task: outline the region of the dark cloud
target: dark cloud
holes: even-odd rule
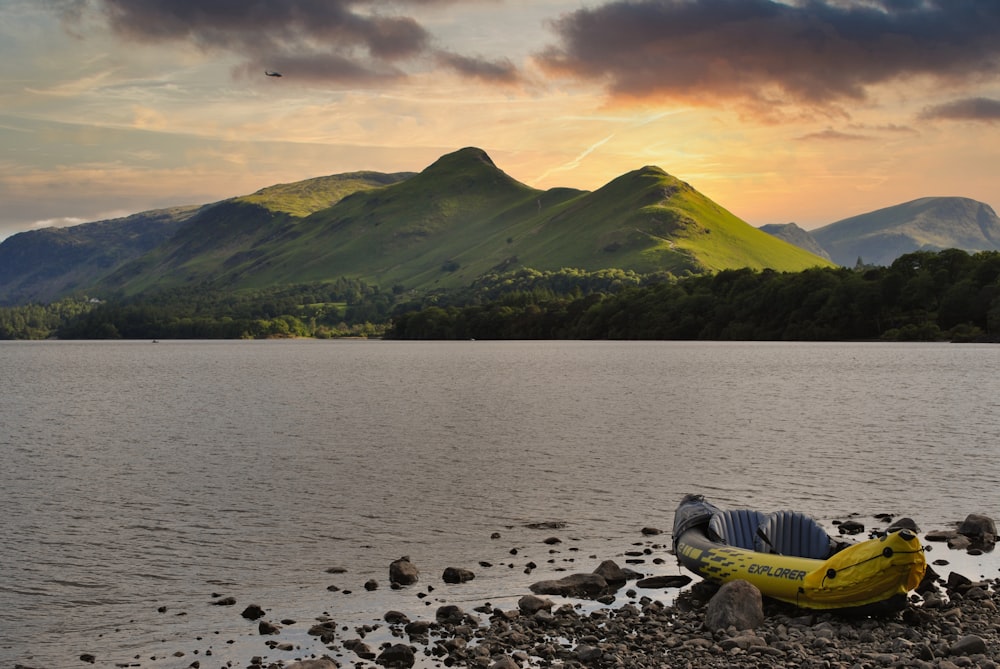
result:
[[[689,100],[730,98],[767,102],[795,102],[820,105],[865,99],[868,87],[908,77],[927,75],[960,81],[973,76],[995,76],[1000,62],[1000,4],[995,0],[672,0],[616,0],[598,7],[574,11],[551,23],[560,41],[538,55],[538,62],[551,73],[605,83],[612,95],[637,98],[672,97]]]
[[[488,61],[483,59],[468,57],[448,52],[439,52],[438,61],[443,65],[467,77],[480,79],[485,81],[497,83],[516,83],[520,78],[518,70],[509,60],[495,61]]]
[[[253,72],[262,68],[277,69],[290,78],[350,83],[375,82],[404,76],[402,67],[408,60],[433,57],[438,53],[431,47],[432,35],[412,17],[387,13],[388,3],[377,0],[96,0],[111,29],[118,34],[139,42],[184,41],[208,51],[227,51],[242,57],[244,61],[237,71]],[[408,8],[434,4],[446,4],[456,0],[396,0],[390,6],[404,12]],[[466,59],[469,66],[451,65],[458,73],[484,78],[483,72],[471,66],[477,61]],[[66,5],[65,12],[79,12],[79,4]]]
[[[922,119],[965,120],[989,122],[1000,122],[1000,100],[981,97],[974,97],[955,101],[927,108],[921,115]]]

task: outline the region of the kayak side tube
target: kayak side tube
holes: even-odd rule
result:
[[[712,541],[705,535],[704,526],[689,527],[674,539],[677,559],[687,568],[708,580],[720,583],[741,579],[752,583],[766,596],[807,608],[818,609],[852,608],[884,603],[891,609],[905,606],[906,594],[921,582],[926,568],[923,549],[916,535],[906,529],[852,545],[825,560],[821,560],[759,552],[720,544]]]

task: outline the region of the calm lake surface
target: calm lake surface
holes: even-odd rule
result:
[[[304,631],[323,613],[349,628],[378,621],[389,608],[430,619],[441,604],[514,606],[531,582],[595,568],[605,558],[624,564],[624,551],[647,550],[651,559],[631,566],[647,574],[681,573],[667,550],[673,510],[683,494],[698,491],[720,506],[802,510],[828,524],[856,512],[869,527],[880,512],[913,516],[924,531],[948,527],[973,512],[1000,518],[1000,346],[941,344],[279,341],[277,342],[0,342],[0,450],[4,462],[0,505],[0,666],[81,667],[80,654],[93,653],[99,666],[184,667],[245,666],[253,655],[284,661],[326,650]],[[292,620],[274,640],[297,644],[296,652],[271,650],[240,612],[252,602],[265,607],[268,621]],[[405,554],[421,569],[421,583],[395,592],[388,587],[388,564]],[[472,568],[477,579],[462,585],[445,585],[440,574],[448,566]],[[211,606],[221,595],[236,597],[236,606]],[[530,523],[565,523],[561,529],[531,529]],[[665,530],[658,538],[640,534],[647,525]],[[368,579],[379,581],[378,591],[364,591]],[[973,565],[996,575],[994,562]]]

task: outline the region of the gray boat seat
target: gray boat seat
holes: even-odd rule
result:
[[[787,511],[779,511],[767,515],[760,524],[757,531],[755,551],[816,559],[826,559],[831,554],[832,542],[828,534],[811,518],[799,512]]]
[[[747,509],[726,510],[712,515],[708,527],[708,537],[714,541],[720,542],[730,546],[754,550],[757,539],[757,530],[766,515],[758,511]]]

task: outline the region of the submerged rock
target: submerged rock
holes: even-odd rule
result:
[[[685,575],[664,575],[641,579],[635,584],[639,587],[649,589],[679,588],[691,583],[692,578]]]
[[[603,577],[608,585],[617,589],[626,583],[628,576],[617,563],[612,560],[605,560],[595,569],[593,573]]]
[[[445,583],[454,584],[458,584],[473,580],[475,578],[475,574],[470,570],[461,568],[449,567],[443,571],[442,579]]]
[[[408,556],[404,556],[399,559],[392,562],[389,569],[389,578],[391,583],[402,585],[411,585],[415,583],[419,580],[419,571],[416,566],[411,563]]]
[[[979,514],[969,514],[961,524],[958,529],[958,534],[968,537],[974,547],[982,549],[990,549],[995,545],[997,532],[995,523],[992,518]]]
[[[263,608],[255,604],[253,604],[246,607],[241,614],[242,617],[251,620],[257,620],[265,615]]]
[[[272,623],[265,621],[259,621],[258,628],[259,634],[264,635],[275,635],[280,633],[280,627]]]

